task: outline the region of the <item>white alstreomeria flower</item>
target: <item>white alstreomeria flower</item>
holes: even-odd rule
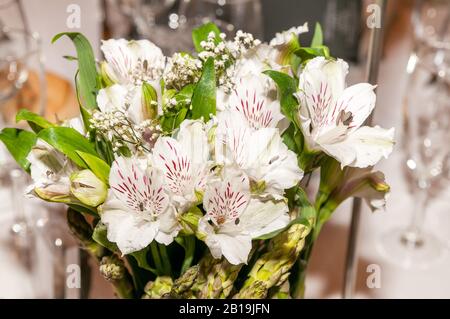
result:
[[[199,195],[201,196],[203,192],[209,171],[209,147],[204,123],[200,121],[185,120],[181,125],[177,133],[173,137],[160,137],[155,144],[151,158],[152,165],[163,172],[165,183],[173,200],[177,203],[177,207],[181,212],[187,209],[200,200]]]
[[[348,64],[342,60],[328,60],[323,57],[317,57],[308,62],[299,77],[299,90],[297,97],[300,103],[299,119],[306,142],[310,150],[316,151],[321,150],[338,160],[342,166],[365,167],[376,164],[382,157],[386,157],[392,152],[394,141],[394,129],[386,130],[377,126],[373,127],[361,126],[374,108],[376,97],[373,91],[375,87],[367,83],[361,83],[345,88],[345,78],[348,72]]]
[[[289,221],[288,208],[285,200],[275,201],[270,200],[266,201],[250,197],[249,182],[246,176],[229,169],[224,172],[226,176],[224,180],[211,183],[205,193],[203,203],[206,215],[200,219],[198,228],[199,236],[204,239],[214,258],[219,258],[223,255],[230,263],[235,265],[247,262],[252,245],[252,240],[257,237],[280,229],[288,225]]]
[[[228,127],[224,126],[219,122],[216,132],[215,147],[216,162],[223,165],[231,165],[236,164],[249,177],[252,190],[262,195],[269,195],[277,197],[283,196],[285,190],[294,186],[303,178],[303,172],[298,166],[297,158],[296,154],[289,150],[283,142],[278,129],[274,128],[266,128],[255,130],[244,127]]]
[[[160,115],[162,111],[162,106],[161,81],[166,61],[161,49],[148,40],[129,41],[122,39],[116,40],[113,39],[102,42],[101,48],[104,54],[106,61],[104,68],[106,74],[112,82],[121,86],[123,88],[116,87],[112,90],[106,91],[100,90],[99,97],[102,101],[113,101],[122,103],[121,109],[129,109],[131,118],[138,124],[144,119],[148,118],[145,107],[142,101],[142,86],[144,82],[152,86],[157,96],[158,111]]]
[[[109,177],[110,189],[106,202],[100,207],[101,220],[107,227],[107,237],[109,241],[116,243],[122,254],[128,254],[145,248],[154,240],[159,243],[167,245],[171,243],[178,232],[179,228],[174,209],[170,202],[169,195],[165,192],[160,174],[154,169],[143,169],[139,159],[119,157],[113,163]]]
[[[100,90],[97,96],[97,103],[101,112],[108,113],[114,113],[116,110],[124,113],[131,119],[133,123],[138,124],[144,121],[147,117],[145,108],[142,102],[142,93],[140,87],[131,87],[127,88],[124,86],[117,84],[111,86]]]
[[[37,143],[31,150],[27,157],[27,159],[30,163],[31,176],[33,183],[26,192],[33,193],[46,200],[59,201],[63,202],[69,200],[70,194],[70,176],[76,169],[70,160],[63,154],[42,140],[38,139]]]
[[[276,127],[280,120],[284,118],[280,110],[280,103],[276,98],[276,92],[271,92],[265,85],[265,81],[268,77],[265,75],[262,74],[258,75],[249,75],[239,79],[235,89],[224,99],[218,100],[218,104],[223,111],[219,112],[218,116],[219,122],[224,121],[226,126],[244,126],[256,129],[271,127]],[[271,94],[275,96],[270,96]]]
[[[106,61],[106,73],[113,82],[123,85],[128,85],[130,84],[138,86],[145,82],[152,83],[159,80],[162,76],[165,65],[165,58],[160,48],[159,48],[151,42],[147,40],[129,41],[122,39],[116,40],[112,39],[102,42],[101,50],[103,51]]]

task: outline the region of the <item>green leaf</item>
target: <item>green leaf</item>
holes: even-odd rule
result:
[[[26,109],[22,109],[17,113],[16,118],[16,122],[19,122],[23,120],[27,121],[32,130],[37,133],[41,130],[45,128],[55,127],[55,125],[48,121],[44,118],[35,113],[32,112]]]
[[[210,22],[198,27],[193,29],[192,33],[192,37],[195,49],[198,52],[204,51],[203,50],[200,44],[202,41],[206,41],[210,32],[213,32],[216,36],[215,38],[216,44],[220,42],[221,41],[220,36],[221,31],[220,30],[214,23]]]
[[[52,40],[52,44],[63,36],[66,36],[70,38],[75,46],[77,53],[79,72],[79,94],[82,99],[83,107],[90,110],[97,108],[96,98],[97,92],[99,88],[98,77],[93,50],[89,42],[85,36],[80,33],[74,32],[64,32],[56,35]]]
[[[318,47],[323,45],[323,34],[322,29],[320,23],[317,22],[315,26],[315,29],[313,37],[311,44],[311,47]]]
[[[148,262],[147,253],[149,252],[150,246],[147,246],[147,247],[139,251],[131,253],[130,255],[133,256],[137,263],[139,267],[149,271],[157,275],[157,273],[156,269],[150,266]]]
[[[149,119],[153,119],[157,117],[158,109],[158,98],[157,93],[153,86],[146,82],[144,82],[142,86],[142,103],[144,110],[145,118]]]
[[[51,127],[53,128],[42,129],[38,134],[38,138],[43,140],[68,157],[79,166],[83,168],[88,168],[84,161],[80,157],[77,152],[79,151],[93,155],[97,156],[95,148],[85,137],[73,128],[63,127]]]
[[[178,102],[184,102],[187,100],[191,100],[194,91],[195,85],[191,84],[188,84],[179,91],[174,97],[177,101]]]
[[[328,47],[324,46],[319,47],[310,48],[306,47],[302,47],[295,51],[295,55],[300,58],[301,63],[305,63],[309,60],[319,56],[323,56],[329,59],[330,55]]]
[[[78,203],[77,201],[76,203],[72,202],[70,203],[66,203],[69,207],[78,212],[88,214],[93,216],[98,217],[98,213],[95,208],[88,206],[80,202]]]
[[[211,57],[204,63],[203,73],[201,77],[194,90],[192,100],[192,119],[198,119],[202,117],[206,121],[210,120],[210,114],[216,115],[216,81],[215,76],[214,61]]]
[[[149,246],[152,254],[153,261],[155,264],[158,275],[162,275],[165,273],[164,268],[163,262],[158,248],[158,243],[157,245],[156,241],[152,241]]]
[[[120,252],[116,244],[111,242],[107,239],[107,226],[100,222],[98,222],[94,229],[94,231],[92,237],[93,240],[104,247],[113,252]]]
[[[295,114],[298,109],[298,103],[297,99],[293,95],[297,90],[297,81],[290,76],[284,73],[272,70],[268,70],[263,73],[267,75],[273,79],[277,85],[279,90],[281,109],[283,113],[286,117],[292,121],[295,121]]]
[[[104,161],[98,157],[91,154],[80,151],[77,151],[77,153],[85,163],[90,170],[101,180],[108,185],[109,184],[109,180],[110,166]]]
[[[302,142],[301,134],[298,129],[295,125],[294,123],[291,123],[288,128],[284,131],[282,135],[283,141],[288,147],[290,150],[299,155],[302,149],[302,145],[301,140]]]
[[[182,121],[186,118],[187,112],[187,108],[181,108],[177,113],[173,114],[167,114],[162,117],[161,116],[160,122],[162,130],[167,133],[171,133],[177,128],[178,128]]]
[[[30,164],[27,159],[27,157],[32,148],[36,143],[37,139],[36,134],[31,132],[19,129],[11,128],[6,128],[1,131],[0,135],[0,139],[4,144],[10,153],[16,161],[25,171],[29,172],[29,168]]]
[[[78,58],[74,56],[68,55],[64,55],[63,58],[69,61],[78,61]]]

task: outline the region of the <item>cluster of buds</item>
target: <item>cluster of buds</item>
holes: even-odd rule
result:
[[[180,89],[188,84],[197,82],[200,77],[202,69],[202,62],[198,59],[194,58],[187,54],[176,53],[169,59],[168,64],[166,70],[164,74],[164,78],[165,84],[167,88],[171,88]]]
[[[235,87],[233,64],[232,61],[237,59],[246,52],[260,44],[260,40],[254,38],[252,34],[243,32],[240,29],[236,34],[233,42],[225,42],[226,35],[222,32],[219,36],[221,41],[217,43],[217,38],[215,32],[210,32],[206,41],[202,41],[200,44],[203,50],[203,51],[199,53],[199,58],[204,62],[210,57],[214,59],[216,76],[218,80],[217,84],[223,88],[225,92],[231,92]]]
[[[242,31],[243,30],[238,30],[232,43],[230,43],[230,51],[233,57],[237,58],[249,50],[261,44],[261,40],[255,39],[251,33],[247,33]]]
[[[104,277],[106,279],[109,281],[115,281],[119,280],[123,278],[125,274],[125,267],[123,261],[118,258],[117,256],[113,255],[111,256],[106,256],[102,258],[99,268],[100,272]]]
[[[202,50],[198,55],[198,58],[194,58],[187,54],[181,53],[176,53],[170,58],[166,69],[164,73],[164,80],[167,88],[174,88],[179,90],[188,84],[196,83],[200,78],[204,62],[210,58],[213,58],[217,80],[217,84],[222,87],[226,92],[230,92],[235,86],[234,79],[234,73],[231,67],[232,61],[238,58],[244,53],[260,44],[260,40],[254,38],[252,34],[239,30],[236,34],[234,41],[226,42],[226,34],[220,33],[218,37],[215,32],[210,32],[205,40],[200,43]],[[169,108],[177,104],[166,103],[166,107]]]
[[[90,120],[91,127],[95,130],[98,138],[102,137],[112,143],[113,151],[117,154],[122,147],[134,147],[139,152],[149,151],[148,146],[153,146],[161,131],[160,125],[155,124],[153,120],[146,120],[138,124],[133,124],[127,115],[124,111],[117,110],[112,112],[95,112]]]

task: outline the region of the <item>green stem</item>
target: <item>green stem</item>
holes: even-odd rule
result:
[[[181,272],[181,276],[191,265],[194,257],[195,251],[195,237],[193,236],[186,236],[184,239],[185,257],[182,265]]]
[[[171,264],[169,256],[167,252],[167,250],[166,246],[162,244],[158,244],[160,254],[161,260],[162,258],[162,263],[164,271],[164,275],[168,275],[171,276],[172,274]]]
[[[164,273],[164,269],[161,258],[160,253],[159,255],[158,244],[154,241],[152,241],[150,245],[152,257],[155,264],[156,270],[157,268],[158,275],[163,275]]]

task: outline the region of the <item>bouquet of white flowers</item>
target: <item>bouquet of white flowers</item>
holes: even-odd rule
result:
[[[46,201],[63,203],[68,206],[67,219],[71,229],[80,242],[99,262],[99,270],[113,285],[119,298],[281,298],[303,297],[306,267],[314,243],[323,225],[338,205],[349,197],[363,197],[373,209],[383,208],[389,188],[382,173],[372,171],[371,167],[392,152],[394,129],[363,126],[375,104],[374,86],[364,82],[345,88],[348,65],[345,61],[331,57],[328,48],[322,44],[322,30],[317,24],[310,47],[300,46],[297,35],[309,31],[306,24],[278,34],[270,43],[264,43],[239,30],[231,41],[211,22],[194,30],[192,35],[197,54],[178,53],[166,58],[160,49],[149,41],[106,40],[101,43],[105,61],[95,61],[89,41],[80,33],[62,33],[53,39],[68,36],[76,46],[78,67],[76,84],[81,114],[79,118],[56,124],[24,109],[17,114],[17,121],[27,121],[32,131],[8,128],[1,131],[0,138],[21,167],[31,174],[33,182],[27,193]],[[320,169],[320,184],[314,204],[310,202],[304,190],[311,174]]]

